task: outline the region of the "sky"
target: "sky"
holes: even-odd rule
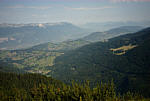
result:
[[[150,0],[0,0],[0,23],[39,23],[68,22],[76,24],[82,24],[92,22],[107,22],[111,21],[113,22],[124,21],[122,22],[131,21],[150,21]]]

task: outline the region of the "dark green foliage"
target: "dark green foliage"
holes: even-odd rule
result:
[[[6,62],[2,62],[0,59],[0,71],[3,72],[8,72],[21,73],[25,73],[25,71],[21,69],[17,68],[13,66],[11,65],[13,64]]]
[[[40,84],[44,84],[46,85],[53,84],[55,88],[57,85],[57,87],[61,87],[62,83],[59,81],[53,79],[49,77],[48,79],[46,76],[43,76],[39,74],[28,74],[30,73],[22,74],[8,73],[0,72],[0,98],[4,100],[2,101],[7,101],[9,99],[14,99],[14,101],[16,101],[17,98],[19,100],[17,101],[22,101],[19,99],[27,99],[27,101],[30,99],[30,93],[29,95],[31,88],[38,87],[40,87]]]
[[[139,32],[118,37],[111,39],[107,42],[99,42],[90,44],[77,49],[73,51],[67,52],[59,57],[55,59],[54,72],[52,75],[58,79],[68,82],[71,80],[75,80],[76,81],[81,82],[84,80],[90,80],[94,86],[96,83],[101,81],[105,82],[109,81],[113,78],[114,78],[114,82],[116,85],[119,91],[124,92],[129,91],[127,90],[142,92],[145,96],[150,96],[150,71],[150,51],[149,53],[150,45],[150,27]],[[126,53],[122,55],[116,55],[109,49],[112,48],[117,48],[126,45],[130,45],[128,44],[136,45],[138,46],[130,50],[126,51]],[[126,88],[125,90],[123,89]]]
[[[77,82],[72,82],[72,85],[67,85],[60,82],[51,78],[46,77],[38,74],[20,74],[8,73],[0,72],[0,101],[126,101],[130,100],[135,101],[148,101],[148,99],[145,99],[139,94],[129,92],[125,94],[121,95],[117,93],[116,94],[115,87],[113,82],[103,83],[98,84],[93,88],[90,87],[90,84],[87,80],[85,83],[81,84],[75,83]]]

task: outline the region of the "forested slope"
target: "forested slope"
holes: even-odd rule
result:
[[[136,90],[144,93],[148,95],[150,95],[150,91],[149,87],[150,81],[150,72],[149,74],[150,68],[150,55],[149,51],[150,47],[150,28],[148,28],[143,30],[136,33],[132,34],[125,35],[111,39],[107,42],[99,42],[84,46],[78,49],[66,53],[57,58],[56,59],[54,67],[54,73],[52,73],[53,76],[57,78],[66,82],[67,82],[72,79],[77,80],[75,81],[81,82],[86,79],[89,80],[95,85],[96,82],[101,81],[107,82],[108,81],[113,78],[118,87],[122,87],[118,89],[122,91],[124,91],[125,90],[121,88],[126,88],[126,90]],[[147,89],[146,91],[144,90]]]
[[[115,91],[115,86],[113,82],[113,81],[106,84],[102,83],[99,84],[93,88],[90,88],[89,82],[88,81],[81,85],[74,82],[72,82],[72,85],[66,85],[58,81],[51,78],[46,77],[39,74],[22,74],[8,73],[0,72],[0,101],[126,101],[130,100],[135,101],[149,101],[149,99],[148,98],[144,98],[141,94],[129,92],[126,93],[121,95]]]

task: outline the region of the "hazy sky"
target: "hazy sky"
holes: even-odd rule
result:
[[[80,24],[88,22],[97,22],[118,21],[145,21],[143,20],[149,21],[150,17],[150,0],[0,0],[0,23],[32,23],[59,22],[69,22],[77,24]]]

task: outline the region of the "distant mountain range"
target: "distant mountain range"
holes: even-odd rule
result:
[[[28,48],[35,45],[42,44],[47,42],[56,43],[69,40],[75,40],[81,38],[82,41],[83,40],[95,42],[98,41],[103,41],[106,39],[114,37],[120,35],[135,32],[143,28],[144,27],[141,25],[142,27],[138,26],[122,26],[127,24],[122,24],[121,23],[122,27],[116,28],[113,22],[112,24],[114,29],[111,29],[107,31],[101,32],[94,32],[97,31],[86,28],[81,28],[77,26],[70,23],[65,22],[61,22],[59,23],[38,23],[20,24],[11,24],[3,23],[5,24],[0,24],[0,50],[4,50]],[[102,28],[104,27],[97,25],[99,26],[94,26],[97,27]],[[110,25],[106,23],[104,23],[107,25]],[[93,34],[89,34],[93,32]],[[82,36],[83,37],[85,38],[82,39]],[[90,36],[87,36],[88,35]]]
[[[60,23],[40,23],[22,24],[0,24],[0,49],[15,49],[31,47],[31,46],[36,45],[41,43],[52,42],[59,42],[64,41],[70,39],[76,39],[84,36],[87,35],[88,32],[84,29],[82,29],[70,23],[62,22]]]
[[[121,26],[123,27],[114,28],[104,32],[96,32],[89,34],[91,35],[86,36],[83,38],[81,39],[84,40],[92,42],[102,41],[106,41],[110,38],[111,38],[122,35],[130,33],[134,33],[141,30],[142,29],[144,28],[140,26]]]
[[[79,39],[73,40],[67,40],[62,42],[54,43],[50,42],[37,45],[34,46],[30,48],[27,48],[27,50],[31,50],[34,51],[32,50],[38,51],[36,50],[41,51],[65,51],[70,50],[83,46],[87,44],[90,44],[92,42],[102,41],[102,42],[106,41],[110,38],[115,37],[121,35],[127,34],[129,33],[133,33],[138,31],[142,29],[142,27],[138,26],[123,26],[121,27],[112,29],[105,32],[97,32],[91,33],[91,34]]]
[[[118,22],[95,22],[87,23],[79,26],[82,28],[86,28],[91,30],[94,31],[102,32],[105,31],[115,28],[123,26],[138,26],[149,27],[150,25],[150,21],[146,21],[136,22],[131,21],[125,22],[120,22],[122,21]]]

